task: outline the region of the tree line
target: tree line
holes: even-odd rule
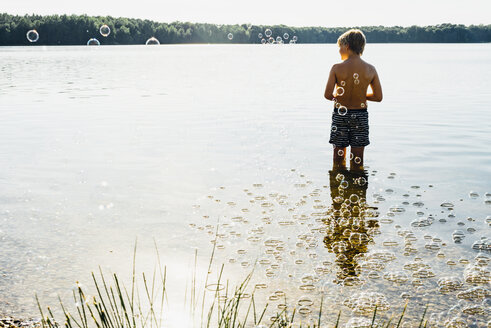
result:
[[[299,43],[335,43],[338,37],[349,28],[360,28],[365,34],[369,43],[464,43],[491,42],[491,25],[479,25],[443,24],[428,26],[412,26],[408,27],[394,26],[390,27],[378,26],[330,27],[294,27],[282,25],[269,26],[245,24],[228,25],[182,22],[163,23],[147,20],[107,16],[67,15],[12,15],[5,13],[0,13],[0,46],[22,45],[33,44],[28,41],[26,34],[29,30],[35,29],[39,34],[39,38],[35,44],[42,45],[85,45],[90,38],[96,38],[103,44],[112,45],[135,44],[144,44],[148,38],[154,37],[164,44],[203,43],[261,43],[262,38],[258,37],[259,33],[263,34],[263,38],[269,39],[264,35],[266,29],[271,29],[273,38],[288,33],[289,37],[297,36]],[[105,24],[110,27],[111,32],[107,37],[103,37],[99,32],[100,27]],[[233,36],[232,40],[228,39],[230,32]]]

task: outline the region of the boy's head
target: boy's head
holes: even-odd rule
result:
[[[337,43],[340,47],[343,46],[348,46],[350,50],[359,55],[362,55],[366,41],[365,36],[361,30],[357,29],[351,29],[344,33],[338,38]]]

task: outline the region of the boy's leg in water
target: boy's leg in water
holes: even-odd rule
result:
[[[352,158],[350,162],[350,169],[359,169],[363,170],[363,163],[364,147],[351,147],[351,153],[353,154]]]
[[[333,157],[333,168],[337,168],[346,167],[346,147],[340,147],[334,146]]]

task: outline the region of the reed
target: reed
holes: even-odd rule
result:
[[[135,242],[131,283],[131,289],[130,294],[117,274],[113,272],[111,283],[106,277],[99,265],[99,278],[92,272],[92,279],[97,294],[90,299],[83,287],[77,281],[77,288],[73,290],[73,298],[76,305],[76,313],[71,313],[59,297],[60,306],[64,316],[63,320],[56,320],[50,306],[46,307],[47,312],[43,311],[37,294],[34,295],[41,315],[41,328],[128,328],[163,327],[164,304],[167,299],[166,286],[166,267],[162,267],[157,246],[154,240],[157,257],[158,273],[155,267],[151,283],[143,272],[141,279],[145,291],[139,291],[136,274],[136,257],[137,241]],[[276,314],[267,324],[264,319],[269,303],[258,309],[254,291],[249,295],[246,290],[253,274],[254,268],[237,287],[230,289],[227,281],[226,288],[222,288],[224,266],[222,265],[210,300],[207,302],[210,292],[206,288],[209,284],[210,271],[214,258],[215,246],[213,248],[205,280],[205,288],[201,291],[197,291],[197,253],[195,253],[194,268],[190,291],[190,316],[195,317],[197,307],[201,306],[200,323],[194,326],[226,328],[257,327],[282,328],[293,327],[296,311],[295,306],[290,313],[287,306]],[[370,328],[379,328],[400,327],[407,307],[407,302],[397,323],[391,326],[392,318],[386,321],[377,320],[377,309],[375,308],[372,318]],[[323,299],[321,299],[318,318],[314,324],[299,327],[319,328],[325,326],[340,327],[341,310],[335,323],[328,324],[322,322]],[[426,327],[427,323],[424,319],[426,312],[426,307],[418,327]],[[201,304],[198,303],[199,292],[202,292]],[[157,279],[160,286],[156,287]]]

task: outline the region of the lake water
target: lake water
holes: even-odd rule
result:
[[[489,288],[489,251],[472,249],[475,242],[490,236],[491,193],[491,88],[491,44],[367,44],[363,58],[377,67],[384,93],[382,103],[368,103],[371,143],[365,150],[368,183],[354,192],[366,197],[366,203],[379,210],[365,213],[379,221],[379,227],[366,233],[372,240],[356,258],[365,271],[352,273],[338,257],[345,251],[333,251],[332,211],[337,173],[332,175],[332,146],[328,143],[333,103],[322,98],[330,66],[340,60],[336,45],[213,45],[70,47],[0,47],[0,312],[22,317],[38,315],[34,292],[43,303],[56,307],[58,294],[69,303],[75,280],[90,286],[91,274],[101,267],[130,278],[133,248],[138,237],[137,268],[151,273],[155,264],[154,240],[168,271],[169,297],[179,304],[190,281],[195,249],[198,249],[198,267],[206,271],[218,220],[224,232],[213,257],[217,265],[224,263],[232,281],[240,281],[251,269],[256,258],[264,260],[257,273],[258,292],[265,300],[279,290],[291,296],[292,303],[306,295],[315,301],[298,319],[308,321],[318,305],[319,292],[337,306],[325,314],[329,321],[342,309],[344,319],[366,316],[349,298],[362,291],[382,293],[391,306],[383,315],[399,314],[407,297],[415,318],[427,303],[434,323],[457,317],[480,326],[490,320],[488,296],[464,299],[456,294],[474,287]],[[463,284],[458,291],[442,294],[438,280],[450,276],[458,277]],[[405,266],[409,263],[421,270],[427,263],[436,276],[420,277]],[[179,305],[174,318],[180,327],[187,314]],[[451,240],[453,231],[460,230],[466,235],[460,244]],[[376,270],[368,264],[381,257],[389,262]],[[416,227],[413,221],[431,216],[430,226]],[[483,275],[478,282],[466,278],[474,273]],[[355,282],[342,284],[342,272]],[[441,207],[447,201],[454,206]]]

